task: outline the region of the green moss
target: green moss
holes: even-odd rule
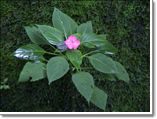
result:
[[[1,0],[0,3],[0,12],[1,16],[5,16],[12,12],[14,9],[15,11],[15,7],[10,4],[10,2],[3,0]]]

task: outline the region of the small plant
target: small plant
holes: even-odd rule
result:
[[[0,86],[0,90],[5,90],[10,89],[10,86],[7,84],[8,78],[5,78],[2,82],[1,80]]]
[[[118,62],[112,60],[109,56],[115,53],[117,50],[110,42],[105,39],[107,39],[106,35],[102,34],[96,35],[98,34],[93,33],[92,23],[89,21],[78,26],[76,22],[56,8],[54,8],[53,16],[52,18],[53,26],[41,25],[26,26],[25,29],[30,39],[33,43],[21,47],[14,52],[14,56],[18,58],[28,60],[19,76],[19,82],[32,81],[37,81],[47,77],[49,84],[61,78],[67,73],[71,73],[72,81],[80,94],[89,102],[87,103],[92,103],[101,109],[105,110],[107,99],[107,94],[102,90],[95,86],[94,79],[93,77],[83,65],[88,63],[84,62],[88,60],[93,68],[98,71],[105,74],[108,78],[113,79],[117,79],[122,80],[128,83],[129,81],[129,77],[127,72],[123,66]],[[47,47],[50,51],[44,50],[41,46]]]

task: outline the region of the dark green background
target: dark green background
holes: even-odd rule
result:
[[[99,0],[91,1],[79,1],[79,2],[67,0],[68,1],[44,0],[0,0],[1,27],[0,54],[1,76],[1,82],[6,78],[10,80],[6,83],[10,86],[10,90],[0,90],[0,111],[14,112],[15,111],[44,111],[42,112],[51,111],[103,111],[91,104],[89,106],[84,98],[78,93],[72,83],[69,75],[67,75],[63,78],[54,82],[49,86],[46,79],[37,82],[31,83],[30,82],[18,84],[17,82],[19,74],[25,62],[17,59],[11,55],[17,48],[30,42],[30,41],[24,30],[23,26],[34,24],[45,24],[52,25],[51,19],[54,6],[70,16],[80,24],[89,20],[91,20],[93,24],[94,30],[97,33],[104,33],[108,34],[108,39],[114,46],[118,48],[118,52],[114,58],[125,66],[130,76],[131,81],[129,85],[121,81],[112,81],[106,80],[104,75],[95,71],[91,71],[92,74],[97,81],[96,85],[108,93],[108,99],[106,111],[124,112],[123,111],[143,112],[150,111],[149,100],[150,102],[149,91],[150,87],[149,62],[149,24],[149,11],[150,13],[149,5],[149,1],[133,0],[131,2],[118,0],[98,1]]]

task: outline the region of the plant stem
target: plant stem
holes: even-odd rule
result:
[[[91,67],[82,67],[82,69],[94,69]]]
[[[44,58],[42,58],[43,61],[48,62],[48,60]]]
[[[86,56],[95,52],[99,51],[100,50],[95,50],[90,52],[89,52],[83,55],[82,57],[86,57]]]
[[[52,55],[59,55],[57,54],[45,51],[44,53]]]
[[[56,49],[53,45],[49,44],[55,51]]]
[[[63,55],[61,51],[60,51],[52,45],[50,44],[49,44],[55,51],[56,52],[57,52],[62,55]]]
[[[45,51],[33,51],[36,53],[44,53],[52,55],[60,55],[58,54],[57,54]]]

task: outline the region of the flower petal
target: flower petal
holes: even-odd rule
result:
[[[67,46],[68,49],[77,49],[79,47],[80,43],[80,41],[73,35],[72,35],[68,37],[69,38],[64,41],[66,46]]]

